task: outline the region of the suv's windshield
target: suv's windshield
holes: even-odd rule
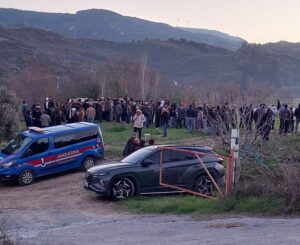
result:
[[[1,152],[2,153],[7,155],[16,154],[22,151],[26,145],[32,141],[32,138],[26,136],[21,134],[20,133],[17,137],[7,144],[5,148],[2,149]]]
[[[152,150],[148,148],[143,148],[135,152],[124,158],[121,162],[124,163],[130,163],[134,164],[145,158],[147,156],[152,152]]]

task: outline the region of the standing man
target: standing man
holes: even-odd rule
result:
[[[280,134],[284,133],[285,136],[289,131],[290,121],[291,117],[291,113],[289,109],[288,110],[288,106],[289,105],[285,104],[283,109],[280,112],[280,119],[281,123],[280,128]]]
[[[186,112],[186,119],[187,129],[189,133],[192,133],[193,129],[194,131],[195,119],[195,114],[196,114],[194,109],[193,106],[194,105],[190,105]]]
[[[144,127],[144,121],[145,123],[146,119],[144,115],[139,108],[136,112],[135,116],[133,117],[134,125],[134,132],[138,132],[139,136],[139,139],[141,139],[142,131],[143,125]]]
[[[29,107],[27,103],[24,101],[23,100],[22,108],[22,112],[25,122],[26,120],[25,121],[27,113],[29,111]]]
[[[161,103],[159,102],[157,102],[157,104],[155,108],[155,127],[158,128],[160,127],[161,123],[161,108],[162,110]]]
[[[167,129],[169,124],[170,116],[170,112],[169,108],[167,104],[164,104],[164,105],[161,112],[161,122],[163,129],[163,137],[167,137]]]
[[[42,113],[40,111],[40,107],[39,105],[35,105],[33,108],[32,115],[32,122],[33,126],[40,127],[41,127],[41,117]]]
[[[50,116],[46,113],[48,112],[46,111],[41,115],[40,119],[41,125],[42,128],[49,127],[51,120]]]
[[[292,107],[290,107],[290,112],[291,116],[290,120],[289,133],[293,133],[294,131],[294,122],[295,124],[294,115],[294,108]]]
[[[79,118],[80,123],[81,122],[84,122],[85,120],[85,113],[82,107],[80,107],[79,110],[78,114]]]
[[[94,122],[96,114],[95,108],[91,105],[93,104],[90,104],[86,111],[87,121],[87,122],[92,123]]]
[[[32,118],[30,110],[29,110],[25,112],[24,118],[27,128],[31,126],[32,126],[33,122],[32,123]]]
[[[298,126],[300,122],[300,102],[297,109],[296,107],[295,113],[294,111],[294,115],[296,119],[295,132],[296,134],[298,131]]]
[[[179,128],[181,128],[185,126],[185,123],[186,111],[183,105],[181,103],[178,108],[177,126]]]

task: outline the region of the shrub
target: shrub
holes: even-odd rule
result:
[[[19,129],[20,115],[20,105],[19,101],[14,93],[8,90],[4,87],[0,87],[0,142],[4,140],[12,138]]]
[[[9,222],[5,219],[1,218],[0,223],[0,244],[3,245],[15,245],[20,244],[20,242],[22,238],[18,233],[18,230],[15,223]],[[11,230],[7,227],[14,228]]]
[[[240,197],[256,197],[263,198],[267,199],[271,201],[280,202],[281,206],[282,212],[287,213],[298,213],[300,210],[300,188],[299,190],[300,182],[300,164],[297,163],[291,164],[286,164],[280,165],[278,171],[276,175],[272,175],[266,171],[260,170],[260,172],[254,176],[250,177],[242,177],[240,183],[237,194]]]

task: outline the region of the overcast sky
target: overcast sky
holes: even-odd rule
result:
[[[111,10],[124,15],[133,16],[154,21],[167,23],[173,26],[193,27],[218,30],[232,35],[239,36],[250,42],[263,43],[284,40],[292,42],[300,42],[300,0],[0,0],[0,7],[49,12],[63,12],[74,13],[79,10],[94,8]]]

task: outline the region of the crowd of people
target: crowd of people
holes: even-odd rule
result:
[[[69,99],[61,103],[55,102],[52,97],[47,97],[42,106],[35,103],[30,106],[24,101],[22,107],[23,118],[28,128],[30,126],[45,127],[59,125],[63,123],[86,122],[94,122],[113,121],[120,123],[128,124],[133,123],[134,128],[134,132],[138,133],[138,139],[141,140],[143,127],[149,127],[152,123],[157,128],[161,127],[163,130],[163,136],[166,137],[168,128],[186,128],[189,133],[198,130],[217,133],[228,133],[231,128],[241,127],[250,132],[258,132],[263,139],[268,139],[271,130],[274,130],[276,118],[279,118],[280,124],[278,129],[280,134],[284,134],[297,133],[300,120],[300,103],[297,108],[289,107],[285,104],[278,101],[277,105],[267,106],[266,104],[241,106],[243,107],[231,106],[227,103],[217,106],[210,106],[205,104],[196,106],[195,102],[189,105],[182,103],[171,103],[167,98],[158,102],[148,101],[139,101],[126,97],[113,99],[103,98],[95,100],[89,99]]]

